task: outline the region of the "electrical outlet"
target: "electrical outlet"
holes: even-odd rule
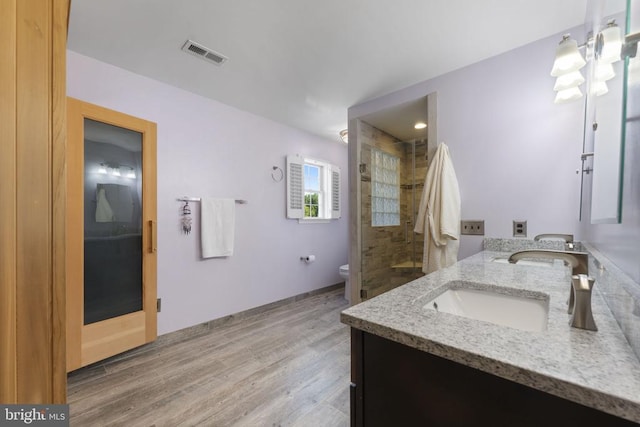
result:
[[[484,220],[461,220],[461,235],[484,235]]]
[[[513,224],[513,236],[516,237],[526,237],[527,235],[527,222],[526,220],[522,221],[515,221],[514,219]]]

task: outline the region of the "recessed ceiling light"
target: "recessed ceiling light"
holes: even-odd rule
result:
[[[419,130],[427,127],[427,124],[423,122],[417,122],[414,126],[414,128]]]

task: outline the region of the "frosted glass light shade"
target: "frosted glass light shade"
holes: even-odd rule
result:
[[[559,76],[556,80],[554,87],[554,91],[556,92],[576,87],[585,82],[585,79],[580,71],[576,69],[576,71],[563,75]]]
[[[558,104],[570,102],[578,99],[584,96],[578,87],[574,87],[568,89],[559,91],[555,98],[554,103]]]
[[[344,143],[348,143],[348,129],[344,129],[339,132],[341,139]]]
[[[607,84],[603,81],[596,81],[591,91],[594,95],[599,96],[603,95],[607,93],[608,93],[608,88]]]
[[[551,73],[551,76],[557,77],[581,69],[586,63],[586,62],[578,50],[577,42],[566,35],[557,47],[555,59]]]
[[[612,63],[620,60],[621,56],[622,42],[621,31],[619,27],[613,23],[603,30],[602,30],[598,36],[598,44],[600,47],[600,51],[598,59],[601,63]]]
[[[627,84],[630,86],[640,84],[640,56],[637,55],[635,58],[630,58],[628,67]]]
[[[595,77],[596,81],[603,82],[611,79],[616,76],[613,67],[611,63],[604,63],[597,60],[595,71]]]

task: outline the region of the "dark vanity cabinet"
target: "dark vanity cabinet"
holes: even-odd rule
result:
[[[352,344],[351,425],[372,427],[379,426],[520,426],[607,426],[633,426],[637,424],[570,401],[395,342],[381,337],[352,328]]]

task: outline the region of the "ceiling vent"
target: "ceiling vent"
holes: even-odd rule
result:
[[[197,43],[191,40],[187,40],[181,49],[186,52],[201,58],[217,65],[221,65],[229,59],[225,56],[208,48]]]

